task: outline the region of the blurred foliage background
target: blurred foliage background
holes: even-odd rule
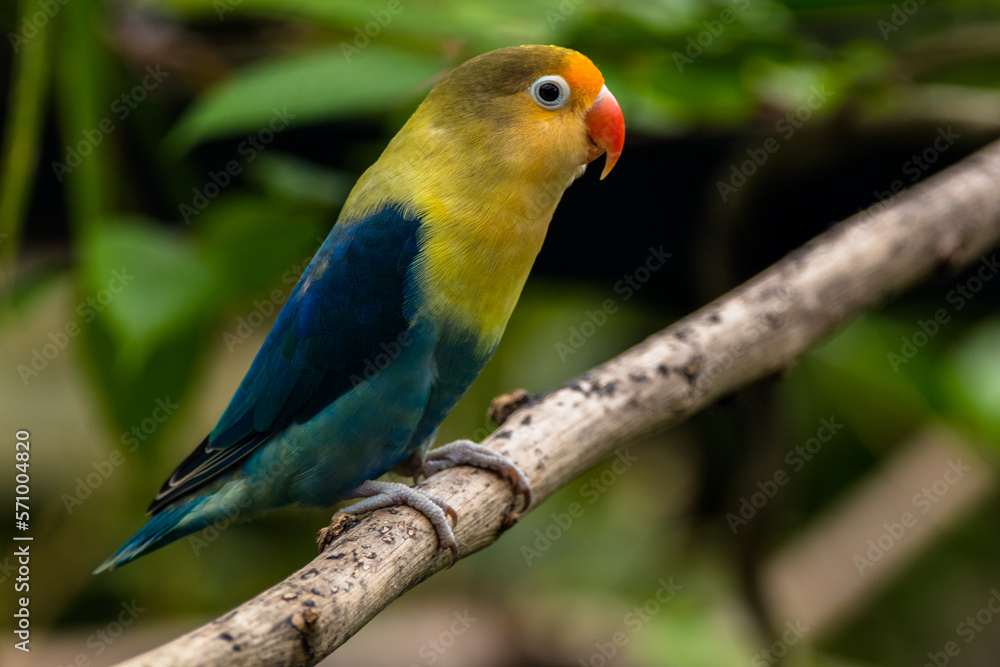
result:
[[[1000,3],[979,1],[561,0],[491,2],[400,0],[20,0],[0,4],[0,84],[5,100],[0,188],[0,410],[6,444],[20,428],[31,432],[32,655],[0,646],[3,665],[110,664],[214,617],[277,581],[316,553],[312,537],[331,512],[288,511],[170,546],[107,576],[89,572],[143,523],[143,510],[162,480],[214,424],[353,183],[444,71],[485,50],[521,43],[554,43],[580,50],[597,62],[624,110],[629,130],[624,155],[606,183],[593,170],[567,192],[498,354],[442,429],[440,440],[484,436],[494,427],[483,415],[491,397],[521,386],[536,392],[559,385],[737,285],[826,228],[969,155],[1000,133]],[[533,512],[496,544],[409,592],[323,664],[554,665],[993,665],[1000,650],[1000,543],[996,481],[1000,436],[1000,281],[988,257],[961,275],[944,275],[847,327],[784,375],[735,395],[681,427],[628,449],[635,465],[602,464]],[[629,293],[620,286],[660,246],[672,258]],[[13,607],[12,547],[5,541],[0,579],[4,610]],[[608,298],[620,307],[600,327],[584,325]],[[0,486],[11,500],[14,468],[8,467]]]

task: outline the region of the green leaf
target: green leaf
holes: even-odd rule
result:
[[[345,201],[356,179],[356,175],[336,170],[287,154],[270,152],[262,154],[245,169],[248,180],[256,184],[267,194],[272,196],[276,199],[305,204],[331,209],[338,207]]]
[[[199,257],[188,239],[145,220],[137,219],[116,219],[95,227],[83,240],[82,290],[83,294],[82,316],[86,322],[99,316],[120,346],[118,361],[127,370],[140,368],[153,348],[163,340],[205,319],[214,311],[218,297],[217,278]]]
[[[6,267],[7,261],[15,258],[38,163],[44,130],[44,115],[40,110],[47,95],[50,76],[51,51],[51,29],[40,29],[37,41],[26,45],[20,57],[15,59],[9,93],[9,109],[3,124],[3,136],[0,142],[0,234],[0,265]],[[22,0],[21,9],[25,17],[33,9],[26,0]]]
[[[334,28],[343,32],[334,40],[365,49],[370,44],[384,40],[400,43],[418,44],[425,49],[439,49],[443,43],[453,46],[460,41],[470,51],[467,57],[496,48],[517,44],[550,43],[553,32],[562,28],[593,5],[610,4],[610,0],[599,3],[591,0],[581,9],[579,3],[568,2],[549,6],[541,5],[534,0],[509,0],[505,2],[471,3],[464,0],[438,0],[432,3],[409,0],[384,0],[374,3],[369,0],[244,0],[237,3],[214,0],[171,0],[170,4],[182,13],[209,21],[284,17]]]
[[[805,385],[788,384],[787,388],[795,393],[806,390],[826,398],[841,419],[874,451],[900,439],[902,435],[933,414],[930,399],[924,389],[933,372],[933,355],[927,350],[904,363],[895,362],[892,354],[899,355],[900,337],[912,335],[912,329],[881,316],[869,315],[860,318],[839,332],[831,339],[804,355],[797,371],[808,381]]]
[[[93,392],[99,399],[107,418],[111,443],[121,443],[130,453],[134,449],[138,460],[150,470],[158,460],[158,441],[174,431],[185,418],[180,416],[191,406],[190,393],[211,331],[207,323],[197,327],[186,327],[146,350],[141,360],[124,359],[119,335],[108,329],[109,320],[104,318],[82,327],[81,350],[88,371]],[[164,404],[179,407],[166,415],[156,409]],[[144,481],[130,476],[131,483],[141,486]],[[154,476],[162,475],[162,464]],[[160,483],[156,480],[146,480],[146,484]],[[142,496],[150,492],[147,487]]]
[[[102,122],[114,122],[111,106],[116,96],[112,60],[105,41],[100,37],[104,28],[100,4],[73,2],[61,7],[48,30],[57,29],[53,68],[55,107],[60,136],[57,161],[73,171],[69,173],[60,171],[59,179],[65,181],[68,214],[71,223],[84,232],[114,209],[126,175],[116,169],[114,146],[121,136],[98,131]],[[67,147],[72,147],[80,161],[74,160]]]
[[[166,140],[171,148],[183,151],[204,140],[246,132],[256,133],[266,128],[277,130],[287,123],[298,125],[380,110],[416,99],[430,87],[433,77],[443,66],[443,59],[372,45],[359,53],[344,53],[340,46],[275,60],[253,66],[213,90],[184,116]]]
[[[994,439],[1000,437],[1000,362],[1000,319],[994,318],[978,325],[962,340],[957,343],[946,358],[946,362],[943,368],[943,385],[948,389],[954,411],[965,420],[988,433]]]
[[[334,218],[320,210],[292,206],[286,202],[245,194],[234,194],[215,201],[199,218],[199,247],[219,278],[219,288],[227,301],[242,302],[275,289],[282,290],[286,298],[303,270],[329,231]]]

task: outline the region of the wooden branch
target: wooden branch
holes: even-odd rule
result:
[[[954,271],[977,261],[1000,240],[1000,141],[890,201],[842,222],[735,290],[628,351],[554,391],[529,400],[484,442],[516,460],[531,479],[535,506],[590,467],[639,436],[673,426],[716,399],[793,364],[798,357],[851,318],[941,270]],[[427,520],[409,508],[375,511],[337,537],[324,553],[280,583],[214,621],[124,664],[131,666],[246,665],[313,665],[342,644],[395,598],[448,565],[450,556],[439,548]],[[462,557],[492,544],[500,535],[502,517],[513,501],[510,484],[488,472],[464,467],[444,471],[422,485],[451,504],[460,519],[455,531]]]

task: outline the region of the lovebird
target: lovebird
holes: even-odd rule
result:
[[[409,505],[425,515],[454,562],[458,551],[449,519],[457,519],[448,504],[405,484],[377,480],[393,468],[418,478],[458,464],[489,469],[510,479],[525,508],[530,504],[530,484],[510,459],[466,439],[430,450],[439,426],[493,355],[545,236],[551,217],[565,189],[596,159],[606,153],[603,180],[622,153],[625,129],[622,111],[596,66],[585,55],[561,47],[536,45],[505,48],[479,55],[452,70],[430,92],[373,165],[358,179],[331,231],[299,279],[242,382],[213,430],[167,479],[147,510],[153,517],[94,572],[109,570],[223,519],[245,520],[286,504],[327,508],[345,499],[364,498],[340,512],[357,515],[388,506]]]

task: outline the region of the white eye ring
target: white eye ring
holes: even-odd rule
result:
[[[570,99],[570,87],[562,77],[557,75],[545,75],[537,79],[530,85],[528,92],[534,102],[544,109],[554,110],[564,107]],[[553,91],[553,84],[558,92],[557,96],[551,99]]]

